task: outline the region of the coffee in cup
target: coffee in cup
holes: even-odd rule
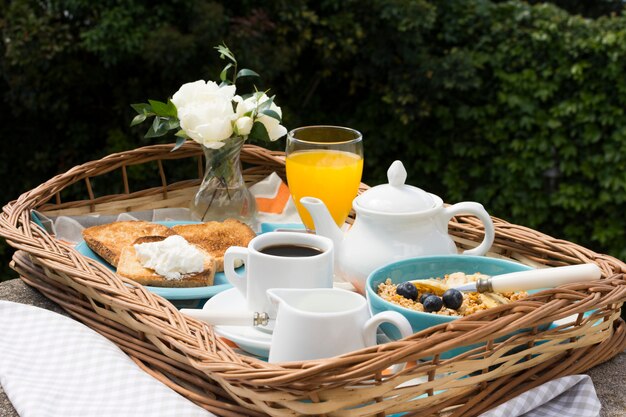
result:
[[[281,231],[262,234],[251,240],[247,247],[230,247],[226,252],[224,258],[224,272],[229,282],[244,296],[248,310],[256,312],[268,312],[272,317],[276,309],[267,299],[266,290],[273,288],[333,288],[333,263],[334,251],[332,241],[326,237],[300,232]],[[243,272],[235,271],[235,266],[238,261],[242,261],[245,265]]]

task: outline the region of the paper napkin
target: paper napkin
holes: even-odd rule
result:
[[[122,351],[112,342],[80,323],[62,315],[41,308],[0,300],[0,383],[9,399],[21,417],[109,417],[206,417],[214,415],[191,402],[143,371]]]
[[[261,226],[260,232],[266,232],[274,230],[278,228],[292,228],[303,229],[304,227],[298,213],[294,202],[287,186],[276,173],[272,173],[263,180],[250,187],[249,190],[255,198],[257,207],[257,219]]]

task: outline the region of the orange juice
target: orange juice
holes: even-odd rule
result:
[[[314,223],[308,212],[299,202],[300,198],[307,196],[319,198],[324,202],[336,223],[341,226],[349,214],[353,200],[357,194],[361,178],[363,166],[363,160],[361,156],[350,152],[331,150],[304,150],[289,154],[286,159],[286,170],[289,188],[303,222],[308,229],[314,230]]]

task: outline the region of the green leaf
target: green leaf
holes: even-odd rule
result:
[[[266,110],[270,109],[270,108],[273,103],[274,97],[276,96],[272,96],[267,100],[261,103],[258,107],[258,111],[259,113],[263,113]]]
[[[144,138],[152,138],[160,136],[157,133],[153,127],[152,125],[148,130],[144,136]]]
[[[221,81],[226,82],[228,78],[228,70],[234,66],[232,65],[234,64],[230,63],[226,65],[220,74],[220,79]]]
[[[281,118],[279,114],[278,113],[274,111],[269,109],[264,109],[266,110],[262,110],[260,113],[273,118],[281,122]]]
[[[143,137],[148,138],[158,137],[162,136],[167,133],[168,130],[164,128],[164,124],[162,123],[161,122],[161,118],[157,116],[154,120],[151,126],[145,136]]]
[[[177,110],[174,104],[168,98],[168,102],[166,103],[154,100],[148,100],[151,106],[153,111],[159,116],[166,117],[177,117]]]
[[[130,125],[131,127],[134,126],[135,126],[145,121],[147,117],[147,115],[143,114],[137,114],[133,119]]]
[[[186,139],[187,138],[181,137],[177,137],[175,147],[170,151],[172,152],[176,150],[182,146],[185,143]]]
[[[181,129],[175,133],[175,136],[180,137],[185,139],[189,138],[188,137],[184,130]]]
[[[270,140],[269,135],[266,128],[265,127],[262,123],[257,121],[253,125],[253,126],[249,135],[249,138],[254,139],[262,140],[264,141],[268,141]]]
[[[167,129],[167,130],[171,130],[179,128],[180,126],[179,120],[177,119],[172,118],[168,118],[166,121],[165,125]]]
[[[215,48],[220,54],[220,58],[223,59],[226,57],[232,61],[233,63],[237,62],[235,58],[233,53],[230,50],[225,44],[223,44],[216,47]]]
[[[171,100],[171,98],[168,98],[168,103],[167,101],[169,112],[169,116],[177,118],[178,116],[178,114],[177,109],[175,105]]]
[[[158,137],[163,135],[159,135],[156,131],[155,132],[151,126],[150,128],[146,133],[144,136],[144,138],[153,138]]]
[[[260,77],[260,75],[254,71],[249,69],[241,69],[237,74],[237,78],[244,77]]]
[[[131,107],[139,114],[147,114],[153,111],[150,105],[146,103],[138,103],[136,104],[131,104]]]

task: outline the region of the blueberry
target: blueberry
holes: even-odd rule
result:
[[[396,289],[396,293],[408,299],[415,301],[417,298],[418,293],[417,289],[413,283],[406,281],[408,282],[403,282],[397,285]]]
[[[424,299],[423,306],[425,311],[428,312],[436,312],[440,310],[443,306],[443,302],[441,298],[435,295],[430,295]]]
[[[463,300],[463,296],[461,292],[455,289],[448,289],[442,296],[443,303],[447,308],[451,309],[456,310],[461,307]]]
[[[429,296],[433,295],[432,293],[424,292],[426,293],[422,293],[419,298],[419,302],[423,304],[425,299]]]

